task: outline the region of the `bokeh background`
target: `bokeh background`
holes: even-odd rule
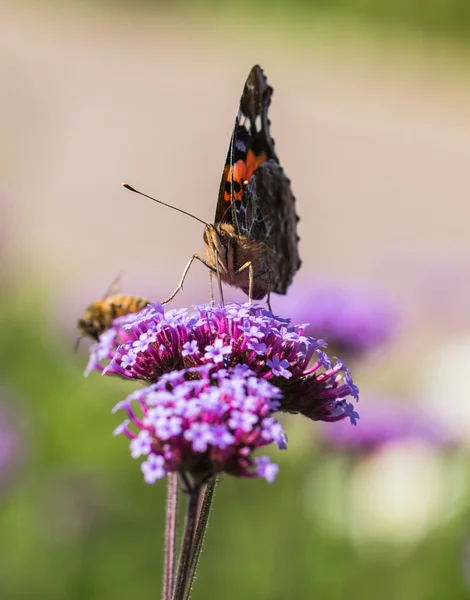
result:
[[[122,180],[209,221],[213,217],[218,186],[242,86],[252,64],[262,64],[275,91],[271,111],[273,136],[297,198],[303,267],[286,298],[273,297],[274,312],[311,324],[311,332],[348,363],[361,390],[359,425],[323,425],[292,417],[285,420],[290,449],[273,455],[282,468],[275,484],[224,478],[219,487],[194,598],[282,600],[291,598],[413,600],[468,598],[470,591],[470,260],[470,88],[469,63],[470,5],[467,0],[374,0],[223,2],[0,1],[0,599],[119,599],[159,597],[163,557],[164,483],[146,486],[125,442],[110,435],[120,419],[109,414],[112,406],[130,392],[128,383],[82,374],[87,361],[86,343],[74,354],[75,322],[89,302],[101,297],[111,280],[123,271],[122,292],[161,300],[172,291],[190,254],[203,249],[201,224],[120,188]],[[207,272],[196,263],[173,306],[180,307],[208,300]]]

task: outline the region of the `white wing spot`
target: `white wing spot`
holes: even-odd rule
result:
[[[240,110],[238,114],[238,124],[246,129],[247,132],[250,133],[251,123],[251,119],[247,116]]]
[[[255,128],[257,132],[260,132],[262,129],[262,122],[261,115],[257,115],[255,121]]]

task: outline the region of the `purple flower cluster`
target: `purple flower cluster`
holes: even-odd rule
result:
[[[321,427],[320,434],[322,441],[329,446],[350,451],[355,450],[362,452],[372,451],[390,443],[414,439],[420,440],[436,447],[449,448],[455,445],[455,441],[443,425],[421,410],[415,405],[394,399],[382,399],[368,404],[367,416],[352,433],[350,427],[344,427],[345,423],[339,423],[332,427]]]
[[[102,335],[98,344],[93,345],[87,373],[93,370],[130,379],[145,380],[150,386],[133,394],[117,407],[126,410],[129,418],[118,430],[131,438],[131,452],[134,457],[147,456],[142,468],[146,481],[153,482],[169,471],[185,471],[201,481],[223,471],[239,476],[263,476],[271,482],[278,468],[265,457],[252,458],[252,450],[273,442],[285,448],[285,438],[281,425],[270,416],[276,410],[302,414],[314,420],[337,421],[348,417],[354,424],[358,416],[348,397],[357,399],[358,391],[347,368],[339,361],[333,363],[323,351],[325,342],[304,335],[304,326],[289,326],[289,321],[275,316],[264,308],[250,304],[230,304],[224,307],[208,305],[196,306],[194,311],[172,310],[165,313],[161,305],[154,303],[139,313],[116,319],[113,328]],[[138,404],[138,412],[134,409],[133,402]]]
[[[390,305],[374,291],[361,288],[349,288],[336,284],[328,284],[317,282],[305,282],[303,292],[291,298],[286,298],[282,305],[284,310],[299,322],[309,322],[307,333],[324,338],[335,351],[349,358],[358,358],[373,350],[390,339],[397,327],[397,317]],[[309,302],[304,302],[307,297]]]
[[[189,472],[194,480],[203,482],[222,472],[245,477],[261,476],[272,482],[279,468],[266,457],[252,458],[252,451],[275,441],[280,449],[284,449],[287,441],[282,427],[270,414],[279,407],[280,392],[277,387],[262,379],[256,378],[250,370],[242,367],[235,368],[230,378],[208,365],[185,370],[175,371],[162,376],[157,383],[133,393],[124,401],[118,404],[115,409],[123,409],[129,418],[117,428],[116,433],[123,433],[131,440],[130,445],[131,454],[134,458],[145,457],[142,468],[146,482],[153,483],[171,471]]]

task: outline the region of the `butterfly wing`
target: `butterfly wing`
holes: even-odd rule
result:
[[[220,186],[215,218],[215,224],[226,222],[233,224],[237,233],[246,233],[252,215],[247,204],[243,200],[244,190],[255,171],[265,160],[272,159],[278,162],[274,147],[274,142],[270,135],[267,115],[273,90],[269,85],[261,67],[255,65],[248,75],[240,101],[239,109],[230,142]]]
[[[282,167],[277,161],[270,159],[261,164],[251,178],[244,192],[244,201],[253,215],[248,231],[249,238],[261,242],[266,249],[269,261],[270,279],[270,291],[280,294],[285,294],[296,272],[301,265],[298,249],[297,223],[299,219],[295,210],[295,198],[291,190],[290,181],[286,176]]]
[[[284,295],[300,265],[298,249],[297,223],[299,219],[295,211],[295,199],[290,186],[290,182],[279,163],[274,147],[274,141],[270,134],[270,123],[268,119],[268,111],[273,90],[269,85],[261,68],[257,65],[252,68],[245,84],[231,140],[220,186],[215,219],[215,225],[226,222],[233,225],[237,233],[262,244],[268,251],[271,275],[271,291]]]

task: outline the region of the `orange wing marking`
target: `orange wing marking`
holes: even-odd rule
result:
[[[229,183],[232,181],[232,172],[233,174],[233,196],[234,200],[241,201],[243,196],[243,189],[248,183],[253,174],[256,170],[267,158],[267,156],[264,152],[258,155],[256,155],[252,150],[248,150],[246,161],[238,160],[233,166],[231,170],[230,167],[226,166],[226,182]],[[230,186],[226,186],[224,193],[224,200],[230,203],[232,199],[231,195]]]

